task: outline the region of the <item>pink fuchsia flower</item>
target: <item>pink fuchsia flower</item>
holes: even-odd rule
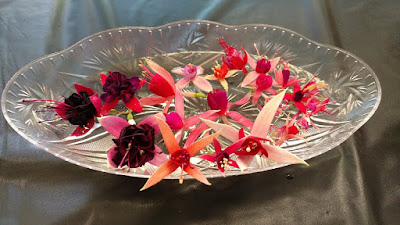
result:
[[[212,75],[207,75],[206,74],[205,79],[210,80],[218,80],[225,90],[227,93],[228,91],[228,84],[225,78],[229,78],[230,77],[239,71],[239,70],[232,69],[234,70],[228,70],[228,67],[224,62],[222,66],[220,66],[217,61],[216,64],[217,65],[213,68],[214,74]]]
[[[298,79],[298,76],[294,77],[290,79],[290,67],[288,63],[285,64],[285,63],[282,59],[281,62],[283,66],[283,71],[281,67],[279,70],[274,69],[275,79],[274,81],[273,79],[273,86],[285,89],[292,86],[301,81],[301,79]]]
[[[42,99],[34,100],[24,100],[21,102],[50,102],[56,105],[49,107],[55,111],[63,120],[67,120],[73,125],[78,125],[70,136],[80,136],[87,133],[94,125],[95,121],[95,117],[99,117],[101,116],[100,112],[102,107],[100,98],[94,92],[91,88],[83,86],[78,84],[73,84],[77,92],[78,93],[74,93],[62,102],[51,100]]]
[[[263,58],[255,62],[252,57],[249,57],[248,62],[250,66],[254,71],[249,72],[243,80],[241,84],[239,86],[243,87],[251,83],[257,79],[260,74],[266,74],[274,69],[278,63],[280,59],[279,57],[271,59],[272,60],[266,60],[266,58]]]
[[[132,110],[138,112],[143,112],[142,108],[138,100],[134,95],[137,90],[141,88],[144,83],[138,77],[133,77],[128,79],[125,75],[118,72],[112,72],[110,71],[108,76],[104,74],[101,74],[101,81],[103,85],[103,90],[106,92],[100,96],[104,103],[102,110],[102,115],[107,115],[111,109],[113,109],[117,104],[119,100],[122,100],[127,107]]]
[[[198,75],[202,75],[204,72],[203,68],[200,66],[196,66],[191,64],[187,64],[184,68],[176,68],[172,70],[172,72],[180,75],[185,76],[185,77],[181,79],[176,83],[176,87],[181,90],[185,87],[191,82],[202,91],[209,92],[213,89],[211,85],[207,80],[200,76]]]
[[[125,120],[119,117],[111,116],[98,118],[100,123],[109,133],[118,139],[113,139],[115,145],[108,152],[107,157],[109,165],[115,168],[121,168],[124,166],[128,166],[128,168],[134,168],[142,166],[147,162],[154,165],[159,166],[167,160],[166,156],[158,146],[154,142],[155,131],[153,127],[147,124],[141,125],[131,125]]]
[[[216,89],[209,93],[207,97],[207,103],[211,110],[210,110],[187,119],[186,124],[194,125],[202,121],[200,119],[207,119],[213,121],[219,117],[220,117],[225,123],[231,125],[227,118],[228,117],[241,124],[246,127],[250,128],[253,126],[253,122],[239,113],[235,111],[229,111],[229,108],[233,105],[241,105],[249,101],[250,97],[249,94],[244,97],[236,102],[229,104],[226,92]],[[201,123],[197,127],[193,129],[188,138],[186,143],[192,143],[203,131],[203,130],[207,128],[207,124]]]
[[[155,74],[151,73],[149,69],[142,64],[140,65],[144,70],[144,75],[148,78],[149,82],[149,87],[148,87],[150,91],[159,96],[152,96],[143,98],[139,101],[141,105],[154,105],[163,103],[167,102],[166,106],[165,106],[163,111],[164,113],[168,112],[170,104],[174,98],[181,98],[182,96],[180,90],[176,90],[174,80],[170,73],[156,63],[151,60],[147,59],[146,63],[149,67],[149,68],[155,72]],[[182,106],[183,104],[183,97],[182,99]]]
[[[278,163],[293,164],[298,163],[307,164],[303,160],[289,152],[279,147],[266,143],[270,142],[267,137],[272,121],[279,106],[284,96],[285,92],[281,92],[281,93],[272,98],[262,109],[255,121],[249,136],[245,136],[243,129],[239,131],[229,125],[216,123],[212,121],[204,119],[203,120],[208,126],[214,130],[221,130],[221,135],[234,143],[228,147],[238,149],[240,149],[234,153],[239,155],[237,162],[239,166],[242,170],[247,169],[250,164],[253,160],[255,155],[260,154]]]
[[[223,38],[217,40],[219,41],[225,52],[225,57],[222,57],[222,61],[230,68],[228,69],[235,69],[242,70],[243,74],[247,74],[247,70],[246,70],[245,66],[247,63],[248,58],[247,53],[243,47],[241,49],[243,50],[243,54],[231,46],[227,45]]]
[[[300,132],[296,125],[296,121],[297,115],[295,116],[290,120],[289,121],[290,115],[288,115],[284,126],[280,128],[277,136],[280,136],[280,138],[276,143],[276,145],[280,146],[281,145],[286,141],[292,139],[297,139],[304,140],[304,135],[298,135],[299,131]]]
[[[215,153],[211,155],[212,154],[206,154],[199,156],[199,158],[212,162],[216,163],[219,170],[224,174],[225,170],[225,168],[230,169],[231,165],[232,166],[236,168],[240,168],[234,160],[230,159],[230,155],[237,149],[227,147],[224,151],[222,151],[221,146],[217,139],[214,138],[213,142],[214,144]]]
[[[261,74],[257,77],[256,82],[251,82],[251,86],[255,87],[256,89],[252,97],[252,104],[255,105],[256,105],[259,98],[262,93],[262,91],[266,91],[274,95],[276,94],[275,89],[274,91],[271,87],[273,80],[271,76],[263,74]]]
[[[165,144],[170,154],[170,158],[155,171],[142,188],[141,191],[142,191],[156,184],[180,167],[182,171],[181,176],[179,182],[183,184],[183,171],[184,171],[199,181],[207,185],[211,185],[206,178],[197,167],[190,162],[190,158],[196,154],[202,149],[212,142],[213,139],[219,136],[219,132],[206,137],[195,142],[185,148],[181,148],[176,140],[172,131],[166,122],[156,117]]]

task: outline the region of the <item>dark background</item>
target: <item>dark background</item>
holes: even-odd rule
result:
[[[318,42],[330,44],[347,50],[358,56],[373,68],[381,83],[383,91],[382,101],[375,115],[360,129],[345,142],[331,151],[308,161],[311,167],[293,166],[251,175],[210,180],[213,186],[209,187],[194,181],[185,181],[184,185],[179,185],[177,181],[166,180],[144,192],[138,192],[146,180],[112,175],[86,169],[60,160],[40,149],[18,135],[5,121],[1,113],[0,120],[0,224],[260,224],[400,224],[400,173],[399,169],[400,147],[400,106],[400,0],[332,0],[213,1],[100,1],[2,0],[0,4],[0,57],[1,91],[15,72],[32,60],[65,48],[85,37],[102,30],[124,26],[157,26],[176,21],[190,19],[204,19],[232,25],[254,23],[272,24],[290,29]]]

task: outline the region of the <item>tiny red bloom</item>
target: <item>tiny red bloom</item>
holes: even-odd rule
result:
[[[223,173],[225,172],[225,168],[230,169],[230,165],[231,166],[238,168],[240,167],[237,164],[234,160],[230,159],[230,154],[237,150],[233,148],[227,148],[223,151],[222,152],[221,146],[217,139],[213,140],[214,145],[215,153],[211,155],[209,154],[205,154],[199,157],[201,158],[208,161],[216,163],[219,170]]]
[[[235,69],[242,70],[243,74],[247,74],[247,70],[246,70],[245,66],[247,63],[247,54],[244,48],[242,46],[243,54],[231,46],[227,45],[223,38],[220,39],[218,39],[219,42],[223,48],[226,54],[225,57],[222,57],[222,61],[231,69]]]

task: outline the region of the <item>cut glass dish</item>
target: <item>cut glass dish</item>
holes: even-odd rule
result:
[[[323,113],[313,116],[312,120],[318,128],[311,128],[306,131],[307,141],[299,140],[290,140],[282,147],[304,160],[317,156],[337,146],[347,139],[369,119],[377,109],[381,99],[381,89],[378,79],[370,67],[357,57],[346,51],[332,46],[317,43],[295,32],[276,26],[257,24],[234,26],[225,25],[209,21],[181,21],[158,27],[125,27],[104,31],[90,36],[64,50],[33,61],[17,72],[7,84],[2,94],[1,105],[4,116],[13,129],[26,139],[50,153],[66,161],[88,168],[108,173],[139,177],[149,177],[157,168],[147,162],[143,167],[127,170],[111,168],[107,165],[107,152],[113,145],[112,136],[97,123],[87,135],[76,137],[67,137],[75,127],[66,121],[51,121],[55,114],[42,110],[46,103],[38,102],[22,103],[22,99],[50,99],[60,101],[74,91],[74,82],[93,88],[96,93],[103,93],[99,75],[108,71],[118,71],[129,76],[141,76],[142,70],[139,66],[140,61],[146,58],[150,58],[169,71],[176,67],[183,67],[187,64],[201,65],[205,70],[204,74],[211,74],[216,61],[220,62],[224,53],[216,38],[222,37],[235,48],[239,49],[242,45],[250,55],[265,55],[269,57],[276,55],[289,62],[291,66],[291,73],[307,80],[318,74],[318,78],[330,86],[323,91],[322,96],[331,99],[326,109],[330,114]],[[236,168],[226,172],[226,176],[258,172],[285,166],[257,156],[248,170],[243,172]],[[207,101],[203,98],[185,98],[185,112],[189,117],[208,110]],[[201,170],[206,177],[221,177],[222,175],[215,166],[206,161],[198,160],[193,161]],[[245,90],[236,88],[242,79],[230,78],[229,83],[229,99],[235,101],[246,95]],[[260,110],[249,103],[232,108],[253,121]],[[134,119],[138,122],[150,115],[162,111],[163,105],[144,107],[145,111],[134,115]],[[150,92],[144,88],[136,93],[139,98],[148,96]],[[284,118],[278,118],[273,122],[278,126],[284,125]],[[166,178],[178,179],[181,172],[177,171]],[[186,90],[199,92],[194,87],[190,86]],[[220,143],[224,146],[228,145],[222,138]],[[180,79],[179,75],[174,75],[175,81]],[[187,138],[187,133],[183,135],[182,142]],[[124,110],[123,104],[116,106]],[[163,142],[159,135],[158,142]],[[224,89],[218,85],[214,88]]]

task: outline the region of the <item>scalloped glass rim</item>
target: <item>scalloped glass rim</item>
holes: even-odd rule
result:
[[[40,58],[31,62],[19,70],[10,80],[5,87],[2,94],[1,105],[4,116],[7,121],[14,130],[24,138],[48,152],[64,160],[86,168],[119,175],[148,178],[150,175],[131,173],[124,171],[105,169],[94,165],[82,163],[57,153],[63,149],[56,146],[49,148],[43,144],[25,134],[23,130],[12,121],[7,107],[13,102],[8,101],[11,85],[21,86],[16,81],[25,71],[32,70],[32,65],[41,64],[44,68],[42,61],[49,59],[54,63],[51,58],[72,52],[77,48],[83,48],[82,44],[89,42],[94,38],[107,33],[111,35],[112,32],[120,32],[122,36],[122,30],[147,30],[150,32],[158,30],[162,35],[163,29],[170,29],[174,26],[182,27],[187,26],[189,30],[192,25],[209,27],[211,25],[223,28],[226,32],[232,29],[236,31],[241,28],[246,30],[262,28],[264,32],[272,31],[275,32],[281,32],[283,37],[285,32],[290,35],[289,40],[293,38],[297,38],[302,41],[308,41],[308,46],[315,45],[319,49],[325,48],[328,51],[333,50],[337,51],[336,55],[340,53],[345,54],[345,59],[352,58],[354,62],[359,64],[366,69],[373,80],[376,87],[373,93],[377,96],[373,100],[373,106],[367,108],[371,109],[364,116],[362,120],[358,121],[352,129],[340,138],[330,145],[323,148],[322,150],[313,152],[305,157],[301,157],[304,161],[324,153],[341,144],[370,119],[377,109],[380,102],[382,93],[379,81],[376,75],[368,65],[356,56],[344,50],[330,45],[322,44],[311,40],[298,33],[282,27],[262,24],[231,25],[227,25],[210,21],[198,20],[189,20],[185,21],[180,21],[156,27],[124,27],[107,30],[94,34],[85,38],[66,49]],[[238,175],[259,172],[278,168],[287,165],[281,164],[276,164],[268,167],[255,169],[238,173],[229,173],[226,175]],[[219,172],[212,174],[205,174],[207,178],[218,177],[223,177]],[[175,179],[177,177],[169,176],[165,179]]]

